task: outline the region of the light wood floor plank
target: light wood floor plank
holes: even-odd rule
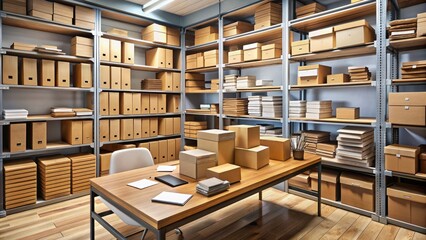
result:
[[[316,240],[321,238],[325,234],[341,219],[348,213],[347,211],[340,209],[336,209],[336,211],[335,211],[317,226],[308,233],[302,238],[300,239],[307,240]]]
[[[414,237],[414,233],[413,231],[401,228],[400,228],[395,238],[395,240],[412,240]]]
[[[426,240],[426,234],[422,234],[417,232],[414,234],[413,240]]]
[[[377,240],[382,240],[395,239],[396,236],[398,232],[399,229],[400,228],[393,225],[385,225],[381,231],[377,238]]]
[[[365,229],[361,234],[358,239],[361,240],[369,240],[376,239],[377,237],[380,233],[384,226],[383,224],[377,222],[371,221]]]
[[[340,237],[340,240],[348,240],[357,239],[362,233],[366,228],[372,220],[370,218],[363,216],[359,216],[359,218],[354,222],[350,228],[346,230],[344,234]]]
[[[358,219],[359,215],[351,212],[348,212],[345,216],[324,235],[321,239],[322,240],[335,240],[339,239],[352,224]]]

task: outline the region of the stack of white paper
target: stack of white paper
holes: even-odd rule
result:
[[[290,101],[289,104],[289,118],[305,118],[306,114],[306,101],[304,100],[300,100],[296,101]]]
[[[254,116],[261,116],[262,112],[262,106],[261,101],[262,97],[260,96],[249,96],[248,99],[248,114]]]
[[[260,128],[260,134],[266,134],[266,131],[274,128],[274,125],[272,124],[255,124],[258,125]]]
[[[224,81],[223,85],[224,91],[236,91],[237,87],[237,78],[238,76],[234,74],[230,74],[232,75],[225,75]]]
[[[16,119],[27,119],[28,115],[28,111],[25,109],[4,109],[2,115],[3,115],[3,119],[7,120]]]
[[[274,118],[278,118],[282,117],[282,97],[280,96],[263,96],[262,99],[262,116],[265,117]]]
[[[256,80],[256,87],[267,86],[273,86],[273,80],[271,79],[258,79],[260,80]]]
[[[311,119],[316,119],[331,118],[332,116],[332,101],[327,100],[329,101],[308,101],[306,105],[306,118]]]
[[[346,127],[338,130],[339,134],[337,138],[338,144],[337,151],[336,153],[338,162],[350,165],[365,167],[369,167],[373,165],[374,160],[375,156],[374,137],[374,132],[372,128],[350,127]]]
[[[256,86],[256,76],[242,76],[237,78],[237,89],[242,89],[254,87]]]

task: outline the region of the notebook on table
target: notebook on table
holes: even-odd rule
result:
[[[155,177],[155,180],[159,181],[172,187],[176,187],[182,185],[187,184],[188,182],[178,178],[171,175],[165,175],[161,176]]]
[[[191,194],[185,194],[172,192],[168,192],[164,191],[165,192],[162,192],[158,195],[153,198],[152,197],[152,202],[154,202],[170,204],[176,205],[183,206],[189,201],[192,196]]]

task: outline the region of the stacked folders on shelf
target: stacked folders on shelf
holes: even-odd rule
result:
[[[407,19],[400,19],[392,21],[389,23],[390,27],[389,29],[390,35],[390,40],[397,40],[410,38],[414,38],[416,37],[417,23],[417,18],[411,18]]]
[[[416,80],[425,79],[426,77],[426,60],[421,60],[423,61],[405,62],[402,64],[401,73],[402,79],[409,79]]]
[[[350,127],[345,127],[338,130],[339,134],[337,138],[338,143],[337,154],[337,161],[344,164],[352,165],[362,167],[369,167],[373,165],[375,154],[374,149],[374,132],[372,128]]]
[[[227,190],[230,186],[230,183],[227,181],[223,181],[217,178],[213,177],[199,182],[196,187],[197,192],[205,196],[211,196],[222,192]]]

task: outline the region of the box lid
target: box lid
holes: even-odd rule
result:
[[[70,159],[62,155],[53,155],[55,156],[43,157],[38,158],[39,165],[40,164],[45,166],[49,166],[56,165],[66,163],[70,163]]]
[[[346,172],[342,172],[340,178],[340,183],[346,185],[357,187],[370,190],[374,190],[374,177],[367,176],[365,175],[357,174]]]
[[[235,139],[235,132],[231,131],[222,130],[214,129],[209,129],[211,130],[207,130],[199,131],[197,133],[197,138],[200,139],[208,140],[213,141],[224,141],[228,140]]]
[[[291,42],[291,46],[294,46],[307,45],[310,43],[310,40],[308,39],[304,40]]]
[[[207,151],[205,150],[198,149],[194,149],[194,150],[181,151],[179,154],[179,157],[180,161],[187,161],[192,163],[196,163],[198,161],[216,161],[216,153]]]
[[[367,27],[371,29],[371,27],[369,23],[364,19],[360,20],[359,20],[347,23],[334,26],[334,31],[340,31],[352,28],[363,26]]]
[[[215,49],[207,51],[204,52],[204,56],[217,55],[219,54],[219,50]]]
[[[416,106],[414,105],[421,106],[426,106],[426,92],[391,92],[393,93],[389,93],[389,97],[388,102],[389,106]]]
[[[387,188],[387,195],[393,197],[403,199],[420,203],[426,204],[426,188],[419,186],[399,183],[394,185]]]
[[[267,141],[280,142],[284,143],[289,141],[289,139],[287,138],[278,137],[270,136],[260,136],[260,140],[263,141]]]
[[[252,148],[247,149],[243,148],[238,148],[236,147],[235,149],[241,150],[243,151],[254,152],[258,153],[256,152],[261,152],[265,150],[269,149],[269,147],[260,145]]]
[[[333,34],[334,29],[332,28],[334,27],[328,27],[326,28],[325,28],[309,32],[309,38],[313,38],[318,37],[329,34]]]
[[[274,49],[274,48],[276,49],[280,49],[282,48],[282,44],[276,43],[271,43],[273,44],[269,44],[261,46],[262,51],[263,50]]]
[[[313,64],[315,65],[300,66],[298,66],[298,69],[299,71],[304,70],[309,70],[316,69],[320,68],[320,65],[318,64]]]
[[[384,153],[387,154],[397,155],[397,156],[401,155],[403,156],[416,158],[418,155],[420,149],[417,147],[403,145],[395,144],[391,144],[393,145],[389,145],[384,148]]]
[[[243,50],[247,50],[257,48],[259,48],[263,45],[260,43],[253,43],[249,44],[243,45]]]
[[[156,31],[157,32],[159,32],[166,33],[167,29],[167,27],[166,26],[155,23],[152,24],[146,27],[142,30],[142,35],[148,34],[148,33]]]
[[[243,53],[243,50],[234,50],[236,51],[231,51],[229,52],[229,56],[240,55],[244,54]]]
[[[229,28],[239,27],[252,28],[253,28],[253,25],[249,23],[241,21],[239,21],[229,24],[225,25],[224,28],[226,31]]]
[[[237,165],[226,163],[221,165],[209,168],[207,170],[214,172],[220,173],[234,170],[239,169],[241,169],[241,167]]]
[[[322,181],[333,183],[338,183],[339,181],[339,176],[340,172],[330,170],[326,169],[323,169],[321,172],[321,177]],[[311,172],[309,176],[313,179],[318,179],[318,172],[314,171],[316,172]]]
[[[78,36],[72,38],[71,43],[72,45],[79,44],[84,45],[93,46],[93,39],[89,38],[82,37]]]

